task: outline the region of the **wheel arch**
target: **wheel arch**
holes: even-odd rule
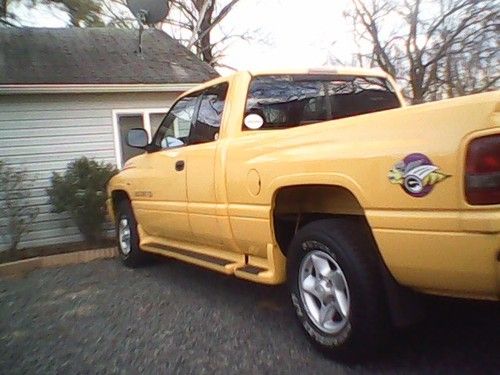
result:
[[[273,195],[271,219],[274,239],[276,243],[285,257],[290,243],[297,230],[313,221],[335,217],[349,216],[358,218],[357,223],[362,226],[362,230],[371,237],[374,245],[374,250],[378,263],[379,272],[383,280],[385,294],[391,316],[392,323],[396,326],[407,326],[421,319],[423,315],[423,307],[420,297],[409,289],[399,284],[392,275],[389,268],[385,263],[370,226],[365,215],[364,207],[358,196],[349,189],[341,185],[317,184],[306,185],[301,184],[281,187]]]
[[[360,201],[352,191],[341,185],[315,184],[296,184],[281,187],[274,192],[272,203],[272,227],[275,240],[280,249],[285,256],[290,242],[293,236],[298,229],[311,221],[333,216],[346,215],[365,216],[363,207]]]
[[[113,190],[111,193],[111,198],[113,206],[113,211],[116,216],[116,211],[119,203],[125,200],[129,202],[131,202],[131,200],[129,194],[125,190],[117,189],[118,190]]]

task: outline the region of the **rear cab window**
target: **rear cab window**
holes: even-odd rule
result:
[[[389,81],[381,77],[333,75],[267,75],[269,76],[255,76],[250,83],[246,104],[245,115],[256,114],[262,117],[265,123],[259,129],[277,129],[294,127],[386,110],[402,107],[394,88]]]

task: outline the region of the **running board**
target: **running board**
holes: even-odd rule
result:
[[[144,251],[170,257],[189,263],[207,268],[229,275],[233,275],[235,268],[244,264],[244,259],[241,255],[241,261],[234,259],[233,260],[225,259],[208,254],[187,250],[170,247],[161,244],[153,243],[151,244],[144,244],[140,246]]]
[[[227,259],[205,253],[171,247],[156,243],[150,243],[146,244],[142,244],[141,248],[145,251],[174,258],[179,260],[223,273],[227,275],[234,275],[237,277],[259,283],[268,284],[279,284],[285,281],[286,275],[285,271],[286,259],[278,248],[269,243],[267,246],[267,258],[262,258],[250,255],[245,257],[243,254],[235,254],[230,256],[234,259]]]

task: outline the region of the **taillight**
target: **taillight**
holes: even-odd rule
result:
[[[497,135],[487,136],[475,139],[469,144],[466,162],[465,189],[467,202],[473,205],[500,204],[500,134]]]

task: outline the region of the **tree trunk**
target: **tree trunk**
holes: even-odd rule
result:
[[[212,19],[215,6],[215,1],[211,1],[204,14],[203,15],[198,32],[198,49],[199,55],[202,59],[204,61],[211,64],[213,60],[213,54],[211,42],[211,33],[206,31],[212,27]],[[199,2],[197,6],[198,13],[199,11],[200,13],[203,6],[203,2]]]
[[[0,3],[0,17],[5,19],[7,16],[7,9],[8,1],[10,0],[1,0]]]

